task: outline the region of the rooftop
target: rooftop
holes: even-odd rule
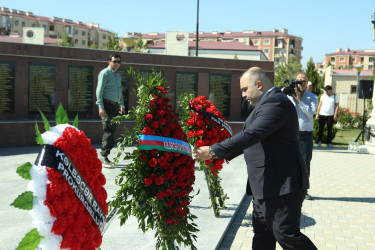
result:
[[[227,50],[248,51],[260,51],[257,47],[253,46],[246,45],[246,44],[235,41],[231,42],[220,42],[222,43],[217,42],[199,41],[198,45],[198,49],[201,50]],[[148,48],[164,49],[165,47],[165,43],[160,43],[156,45],[149,45]],[[196,47],[196,42],[194,41],[189,41],[188,45],[189,49],[195,49]]]

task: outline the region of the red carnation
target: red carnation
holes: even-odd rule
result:
[[[157,160],[155,158],[151,158],[151,160],[149,160],[149,163],[150,167],[155,168],[157,164]]]
[[[164,182],[165,181],[163,177],[161,176],[155,179],[155,184],[158,185],[162,185]]]
[[[159,199],[163,199],[165,196],[166,195],[162,192],[158,192],[156,195],[157,198]]]
[[[143,117],[148,121],[150,121],[153,117],[153,115],[151,114],[147,114]]]
[[[152,179],[150,178],[145,178],[144,181],[145,184],[149,186],[150,185],[152,184]]]
[[[144,127],[142,131],[142,134],[147,135],[153,135],[155,133],[152,129],[148,127]]]
[[[192,126],[193,126],[195,122],[194,123],[194,119],[189,119],[186,121],[187,125]]]
[[[157,129],[159,126],[159,122],[155,121],[154,121],[152,122],[151,123],[151,127],[154,127],[152,128]]]

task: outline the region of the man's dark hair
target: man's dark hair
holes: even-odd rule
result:
[[[113,57],[115,58],[119,58],[121,61],[121,56],[117,54],[113,53],[111,55],[110,53],[108,60],[110,60],[111,61]]]
[[[324,88],[324,90],[332,90],[332,87],[330,85],[326,85]]]

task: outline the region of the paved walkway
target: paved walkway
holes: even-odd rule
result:
[[[359,154],[348,152],[344,149],[328,149],[314,149],[311,167],[311,188],[309,193],[313,196],[313,200],[306,200],[303,205],[303,213],[301,219],[301,229],[315,244],[320,249],[375,249],[375,155]],[[239,180],[238,177],[246,173],[239,174],[235,171],[245,171],[243,158],[239,157],[223,170],[223,184],[226,184],[225,190],[232,192],[229,196],[234,199],[228,202],[228,209],[222,211],[222,218],[214,218],[207,199],[207,195],[199,195],[193,201],[197,203],[192,207],[203,221],[199,226],[201,230],[196,247],[203,250],[220,249],[236,249],[240,250],[251,249],[253,233],[251,223],[252,204],[250,196],[246,196],[235,217],[232,216],[244,194],[245,180]],[[13,149],[1,149],[0,153],[2,166],[0,166],[2,191],[0,209],[2,216],[0,222],[0,249],[14,249],[20,239],[30,228],[30,219],[28,214],[24,211],[12,208],[9,205],[21,190],[26,190],[27,182],[15,174],[15,167],[28,161],[35,159],[38,151],[33,147],[23,148],[23,155],[14,154]],[[144,236],[135,225],[130,234],[122,231],[116,227],[116,223],[114,221],[106,235],[102,249],[128,249],[129,244],[124,244],[125,239],[124,235],[134,242],[151,242],[149,247],[141,249],[154,249],[153,234]],[[113,170],[104,169],[105,174],[108,179],[113,179],[119,169]],[[197,181],[202,187],[202,193],[206,188],[202,178],[198,176]],[[113,194],[116,188],[111,186],[106,190]],[[114,246],[116,242],[122,243],[122,247]],[[127,225],[131,228],[130,220]],[[282,249],[279,245],[276,249]]]
[[[310,188],[309,192],[312,196],[314,200],[305,200],[303,205],[301,221],[301,231],[309,237],[319,249],[358,249],[362,250],[369,249],[375,250],[375,155],[350,153],[342,149],[336,149],[328,150],[324,148],[314,150],[311,167]],[[239,250],[251,249],[253,233],[251,225],[251,217],[252,209],[251,198],[248,196],[244,201],[232,224],[226,234],[219,248],[220,250],[229,249],[241,249]],[[282,249],[278,244],[276,249]]]

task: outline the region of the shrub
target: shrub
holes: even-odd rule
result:
[[[318,138],[319,124],[318,120],[315,120],[314,118],[314,122],[313,139],[316,144],[318,142]],[[327,143],[327,138],[328,132],[326,124],[323,131],[322,141],[320,142],[324,143]],[[334,123],[332,130],[332,142],[335,137],[337,132],[337,129]]]

